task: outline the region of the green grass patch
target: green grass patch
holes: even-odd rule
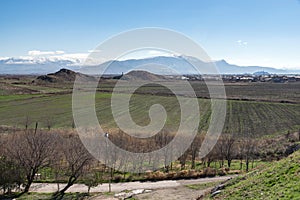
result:
[[[17,198],[15,199],[22,200],[46,200],[51,199],[52,193],[37,193],[31,192],[33,193],[28,193],[24,194]]]
[[[30,192],[32,193],[28,193],[24,194],[17,198],[15,199],[22,200],[48,200],[52,198],[53,193],[40,193]],[[86,193],[65,193],[63,200],[83,199],[89,195]]]
[[[279,161],[267,164],[248,174],[244,177],[239,177],[232,180],[228,183],[228,185],[221,195],[216,196],[215,199],[281,199],[300,199],[300,183],[299,185],[300,177],[300,151],[298,151],[286,158]]]
[[[43,95],[39,94],[17,94],[13,95],[1,95],[0,98],[0,103],[2,102],[13,101],[20,100],[24,100],[36,97],[40,97]]]
[[[222,182],[212,182],[208,183],[204,183],[196,184],[185,185],[186,187],[191,189],[198,190],[203,190],[209,188],[214,187],[220,184]]]

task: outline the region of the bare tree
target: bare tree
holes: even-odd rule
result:
[[[243,166],[244,153],[245,151],[244,140],[243,138],[238,141],[237,150],[238,148],[237,156],[240,161],[240,170],[242,170]]]
[[[249,136],[243,138],[244,154],[246,166],[246,170],[248,173],[249,169],[249,164],[251,159],[253,159],[254,153],[255,151],[256,141]]]
[[[217,152],[216,148],[213,148],[203,159],[202,157],[202,162],[204,167],[210,167],[211,163],[216,160],[218,156],[217,157],[218,152]]]
[[[199,134],[194,138],[194,139],[190,147],[191,159],[192,163],[191,165],[191,169],[195,169],[195,161],[197,156],[199,152],[200,147],[203,140]]]
[[[50,132],[50,130],[54,123],[53,124],[53,120],[48,117],[47,119],[46,117],[46,121],[45,119],[47,128]]]
[[[158,148],[161,149],[167,145],[173,138],[173,137],[168,131],[164,130],[161,131],[161,132],[155,135],[155,142]],[[173,155],[172,156],[172,152],[169,152],[167,148],[164,152],[164,167],[166,172],[169,172],[170,168],[170,161]]]
[[[241,143],[242,146],[243,144],[243,156],[245,160],[246,168],[247,173],[249,170],[249,165],[251,158],[252,160],[254,159],[254,155],[256,148],[257,143],[256,145],[255,135],[250,132],[250,126],[248,123],[250,122],[245,122],[244,128],[242,132],[243,136]]]
[[[217,157],[219,161],[220,165],[220,169],[221,168],[224,166],[225,152],[225,148],[224,141],[222,137],[220,137],[217,142],[216,146],[215,146],[217,153]]]
[[[93,159],[89,153],[83,145],[78,137],[79,136],[72,135],[67,136],[69,137],[64,137],[61,139],[60,148],[63,153],[63,157],[62,160],[57,160],[63,165],[64,175],[68,177],[67,183],[66,186],[59,191],[54,194],[53,197],[55,199],[62,199],[65,193],[78,179],[84,172],[85,167],[90,163]]]
[[[234,148],[235,138],[233,134],[224,134],[222,137],[222,145],[224,149],[223,154],[224,152],[224,156],[227,161],[228,166],[230,169],[232,158],[233,160],[234,154],[233,156],[234,152]]]
[[[88,187],[88,194],[90,193],[90,189],[93,187],[95,187],[99,185],[100,182],[101,184],[102,178],[102,173],[97,173],[99,172],[95,170],[92,165],[88,165],[85,171],[83,179],[84,184]]]
[[[7,142],[9,138],[5,135],[0,135],[0,188],[3,192],[5,194],[10,194],[13,189],[16,189],[20,187],[24,180],[22,169],[19,168],[13,160],[8,157],[5,151],[5,147]]]
[[[7,148],[8,156],[24,171],[26,180],[25,183],[24,192],[28,192],[31,185],[34,180],[36,174],[41,168],[49,166],[52,162],[50,161],[53,159],[54,153],[53,149],[55,146],[55,142],[56,142],[54,134],[46,133],[42,131],[37,130],[37,122],[35,130],[28,130],[24,132],[18,133],[13,134],[7,143]]]
[[[210,146],[206,145],[205,145],[201,148],[205,147],[205,149],[203,149],[203,152],[199,152],[204,156],[202,157],[201,158],[201,163],[203,166],[204,167],[209,167],[214,158],[214,155],[213,150],[216,148],[210,149]],[[211,138],[209,136],[207,139],[208,144],[209,143],[211,142]],[[205,152],[205,154],[202,153]]]
[[[26,131],[31,123],[32,123],[30,118],[28,117],[30,116],[26,116],[24,123],[25,123],[25,129]]]
[[[181,166],[181,170],[184,170],[185,168],[186,162],[188,155],[188,151],[185,152],[178,158]]]
[[[12,190],[15,189],[19,189],[20,187],[24,182],[24,178],[22,169],[19,168],[13,161],[8,159],[5,157],[1,157],[0,160],[0,188],[3,192],[4,193],[11,194]]]

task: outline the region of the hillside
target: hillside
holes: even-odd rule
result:
[[[288,157],[279,161],[275,162],[269,164],[264,166],[260,166],[259,168],[245,176],[245,178],[238,177],[230,181],[223,191],[213,199],[267,199],[300,199],[300,183],[299,185],[300,177],[300,151],[297,151]]]
[[[167,79],[164,76],[151,73],[147,71],[133,70],[122,76],[122,80],[140,81],[159,81]]]
[[[45,75],[38,76],[35,80],[32,81],[32,83],[44,85],[44,84],[53,83],[62,83],[69,82],[73,83],[75,80],[77,75],[87,80],[95,80],[94,77],[79,73],[73,71],[68,69],[64,69],[64,68],[56,72]]]

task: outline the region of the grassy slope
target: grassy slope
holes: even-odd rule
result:
[[[262,135],[275,133],[293,129],[296,130],[300,123],[300,104],[269,103],[265,102],[237,101],[228,101],[226,124],[224,128],[225,132],[231,132],[242,133],[246,129],[243,127],[249,127],[252,133]],[[2,96],[0,99],[0,125],[8,125],[24,127],[26,116],[30,117],[32,125],[37,120],[44,128],[49,120],[52,127],[72,127],[72,98],[71,94],[57,95],[14,95]],[[150,106],[156,103],[164,105],[168,114],[166,125],[170,130],[176,130],[180,121],[180,110],[176,98],[164,96],[142,95],[134,95],[131,99],[130,106],[130,110],[133,120],[140,125],[147,125],[150,121],[148,115],[148,111]],[[97,93],[96,98],[96,111],[101,125],[108,128],[117,127],[111,114],[110,101],[111,94],[106,93]],[[210,114],[210,101],[206,99],[199,99],[201,118],[201,127],[206,129],[208,125]]]
[[[226,188],[222,191],[221,195],[216,196],[214,199],[267,199],[300,199],[300,151],[298,151],[286,158],[279,161],[268,164],[262,166],[258,169],[248,174],[244,180],[239,177],[232,180]]]

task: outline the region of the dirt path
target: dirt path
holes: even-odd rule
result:
[[[203,183],[222,181],[223,181],[227,180],[232,177],[226,176],[222,177],[206,178],[192,179],[194,180],[169,180],[153,182],[135,182],[117,183],[113,183],[111,187],[113,193],[114,192],[120,192],[124,190],[145,189],[151,189],[172,188],[177,187],[183,185]],[[57,184],[53,183],[33,183],[30,191],[33,192],[49,193],[57,191]],[[75,184],[66,191],[68,192],[87,192],[87,188],[88,187],[83,184]],[[107,192],[108,190],[108,184],[106,183],[101,185],[100,185],[91,189],[91,192]],[[66,184],[60,184],[60,188],[61,188]]]
[[[178,187],[172,188],[168,188],[153,190],[152,192],[148,193],[140,194],[135,196],[136,199],[141,200],[151,199],[152,200],[180,200],[193,200],[200,196],[200,195],[204,195],[204,193],[209,189],[200,190],[196,190],[190,189],[184,186],[180,186]]]
[[[214,182],[225,181],[231,178],[230,176],[223,176],[225,177],[203,178],[196,179],[190,180],[169,180],[153,182],[137,182],[117,183],[113,183],[111,187],[113,193],[117,193],[125,190],[129,190],[142,189],[151,190],[151,192],[137,195],[136,196],[137,199],[147,199],[158,200],[165,199],[163,200],[184,199],[195,199],[206,192],[207,189],[203,190],[194,190],[184,186],[187,185]],[[57,191],[57,184],[53,183],[34,183],[31,188],[30,192],[35,192],[48,193]],[[87,186],[80,184],[75,184],[66,192],[87,192]],[[91,192],[108,192],[108,184],[103,184],[98,186],[91,189]],[[116,198],[100,195],[91,199],[97,200],[104,199],[114,199]],[[65,184],[60,184],[61,189]]]
[[[231,178],[232,177],[216,177],[214,178],[206,178],[190,180],[181,180],[177,181],[180,185],[176,187],[165,188],[153,190],[152,192],[148,193],[141,194],[134,196],[139,200],[144,200],[148,199],[155,200],[172,200],[176,199],[187,200],[194,200],[198,198],[199,196],[207,194],[210,190],[212,188],[208,188],[201,190],[197,190],[186,187],[186,185],[197,184],[201,184],[213,182],[225,181]]]

